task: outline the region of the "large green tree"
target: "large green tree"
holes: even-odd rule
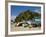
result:
[[[19,22],[25,20],[25,21],[28,20],[32,20],[32,18],[40,16],[40,14],[38,14],[38,13],[27,10],[27,11],[22,12],[16,17],[15,22]]]

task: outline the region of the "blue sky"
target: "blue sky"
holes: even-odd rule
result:
[[[36,12],[39,12],[37,13],[41,12],[41,7],[29,6],[16,6],[12,5],[11,8],[11,15],[14,16],[18,16],[20,12],[22,12],[28,10]]]
[[[20,12],[22,12],[28,10],[39,13],[41,12],[41,7],[31,6],[18,6],[12,5],[11,8],[11,18],[13,19],[17,17],[15,16],[18,16]]]

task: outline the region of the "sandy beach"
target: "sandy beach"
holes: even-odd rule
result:
[[[25,27],[19,26],[21,27],[15,27],[15,25],[11,25],[11,31],[29,31],[40,30],[42,28],[38,27],[34,27],[30,28],[29,27]]]

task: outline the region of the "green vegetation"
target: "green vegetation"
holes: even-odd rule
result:
[[[35,19],[39,19],[40,20],[41,17],[41,14],[38,13],[37,12],[33,12],[28,10],[20,13],[16,18],[15,21],[13,22],[13,20],[11,20],[13,23],[17,23],[18,24],[19,22],[22,22],[25,21],[25,22],[29,20],[34,21],[30,24],[27,23],[27,25],[24,23],[21,24],[21,23],[18,26],[22,26],[22,24],[24,24],[24,27],[29,27],[29,28],[32,28],[32,27],[40,27],[41,26],[41,21],[35,21]],[[33,22],[35,22],[34,24]],[[17,26],[17,25],[16,26]]]
[[[20,22],[24,20],[26,21],[27,20],[31,20],[35,17],[37,17],[42,16],[38,13],[34,12],[28,10],[23,12],[22,12],[16,17],[15,22]]]

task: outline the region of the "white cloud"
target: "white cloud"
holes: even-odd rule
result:
[[[39,13],[40,13],[40,10],[38,9],[36,10],[33,11]]]
[[[15,16],[11,16],[11,20],[15,21],[13,20],[17,17]]]

